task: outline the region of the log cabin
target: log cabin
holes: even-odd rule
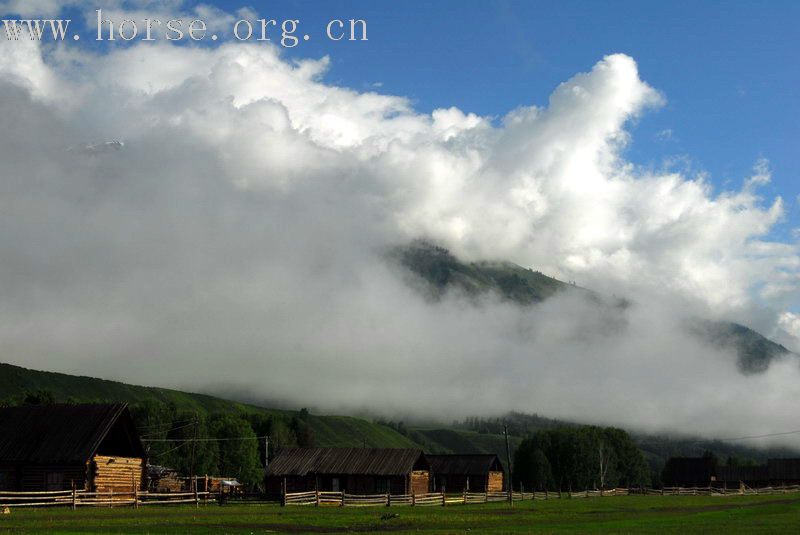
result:
[[[717,465],[715,459],[711,457],[672,457],[667,462],[663,471],[663,478],[664,486],[669,487],[704,487],[713,486],[716,481],[716,475]]]
[[[435,492],[445,491],[449,493],[474,492],[502,492],[504,488],[504,469],[499,457],[495,454],[449,454],[447,455],[427,455],[431,467],[432,489]]]
[[[98,492],[132,492],[135,487],[143,491],[145,482],[146,455],[126,404],[53,404],[49,405],[0,408],[0,490],[21,491],[37,491],[70,490],[74,484],[77,489]]]
[[[280,495],[284,484],[286,492],[325,491],[342,491],[352,494],[376,494],[380,493],[403,494],[423,494],[429,492],[430,467],[427,458],[420,449],[365,448],[286,448],[278,452],[267,468],[265,483],[268,495]]]

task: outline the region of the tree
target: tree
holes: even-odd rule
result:
[[[515,476],[530,488],[558,488],[562,490],[644,485],[649,483],[650,477],[649,469],[643,455],[626,432],[620,429],[586,426],[582,427],[567,427],[538,431],[520,444],[515,455]]]
[[[296,442],[299,447],[312,447],[314,444],[314,438],[313,431],[307,422],[303,419],[293,417],[289,426],[295,437]]]
[[[554,483],[552,471],[550,463],[545,454],[535,443],[527,443],[523,441],[516,451],[514,458],[515,465],[514,476],[515,481],[519,482],[527,488],[542,490],[554,488]]]
[[[55,403],[55,395],[50,389],[38,389],[36,390],[30,390],[25,392],[22,403],[24,405],[47,405]]]
[[[218,475],[237,478],[244,485],[251,488],[257,487],[262,483],[263,477],[262,465],[259,459],[258,443],[255,432],[247,420],[237,415],[227,413],[213,415],[209,421],[209,429],[211,436],[218,439]]]

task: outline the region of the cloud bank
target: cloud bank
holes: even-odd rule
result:
[[[738,190],[715,192],[704,177],[641,169],[624,159],[632,122],[666,98],[640,79],[634,59],[613,54],[556,87],[546,106],[521,105],[498,120],[451,108],[421,114],[406,98],[333,86],[324,80],[329,58],[291,62],[270,46],[226,43],[214,49],[142,44],[98,54],[21,42],[0,45],[0,160],[2,164],[0,224],[0,354],[5,361],[33,367],[192,389],[234,388],[254,396],[329,409],[450,417],[516,410],[651,430],[680,429],[725,435],[793,430],[800,384],[796,360],[776,361],[765,374],[744,377],[736,370],[735,357],[687,336],[681,325],[687,315],[747,320],[766,333],[796,344],[797,318],[789,309],[797,300],[800,259],[796,244],[769,241],[769,232],[784,214],[782,199],[762,200],[757,189],[770,179],[767,162],[759,162]],[[465,259],[507,259],[605,293],[628,296],[636,303],[617,317],[577,297],[564,295],[527,309],[490,298],[478,304],[453,294],[436,303],[424,300],[385,259],[385,248],[420,237],[437,241]],[[88,153],[76,149],[113,140],[125,143],[117,150]]]

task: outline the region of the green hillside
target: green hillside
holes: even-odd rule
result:
[[[305,411],[271,409],[211,396],[168,389],[132,385],[95,378],[32,370],[0,362],[0,405],[4,401],[20,402],[27,393],[42,390],[52,393],[57,402],[82,402],[117,401],[130,403],[133,409],[156,403],[168,404],[176,414],[195,413],[207,419],[221,413],[243,416],[255,423],[265,417],[284,421],[300,420],[310,428],[314,445],[333,447],[416,447],[431,453],[467,453],[471,452],[498,453],[505,461],[505,441],[502,433],[503,425],[508,424],[510,446],[513,452],[524,437],[540,430],[579,424],[555,420],[535,415],[513,413],[493,418],[467,418],[464,422],[451,425],[405,425],[393,422],[371,421],[357,417],[309,414]],[[637,444],[656,472],[669,455],[700,455],[707,450],[712,451],[722,460],[730,456],[761,462],[768,457],[796,456],[797,452],[784,449],[760,449],[717,441],[709,442],[685,437],[634,435]],[[173,465],[180,465],[179,457],[170,459]],[[264,434],[255,424],[252,431]],[[169,433],[170,437],[187,436]],[[159,462],[158,452],[154,451]]]
[[[168,389],[133,385],[95,378],[32,370],[0,362],[0,400],[20,399],[28,392],[43,390],[51,392],[57,401],[85,402],[108,401],[126,402],[134,406],[149,403],[158,402],[173,406],[179,412],[190,412],[205,416],[215,413],[254,413],[266,415],[281,416],[287,419],[298,416],[300,411],[270,409],[202,394],[189,393]],[[312,430],[315,443],[322,446],[348,446],[353,447],[365,445],[376,447],[419,447],[416,443],[387,426],[376,424],[363,419],[344,416],[325,416],[309,415],[304,419]]]

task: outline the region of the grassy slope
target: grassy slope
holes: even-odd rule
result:
[[[529,533],[533,531],[549,533],[791,533],[800,530],[800,494],[781,496],[682,497],[638,496],[543,501],[515,503],[512,509],[505,504],[455,505],[447,508],[433,507],[320,508],[230,505],[222,507],[211,505],[197,509],[181,506],[150,507],[134,510],[129,508],[68,510],[66,509],[15,510],[12,514],[0,516],[0,530],[27,533],[262,533],[267,532],[306,533],[362,532],[427,533]]]
[[[173,403],[179,408],[204,413],[237,411],[256,412],[288,416],[298,415],[296,411],[270,409],[205,395],[160,388],[138,386],[94,378],[31,370],[7,364],[0,363],[0,400],[11,397],[21,397],[27,390],[44,389],[52,390],[58,400],[65,400],[71,397],[77,401],[121,401],[133,404],[149,400]],[[429,426],[423,427],[409,427],[410,433],[406,436],[385,425],[381,425],[361,418],[311,414],[307,421],[312,428],[317,445],[333,447],[406,447],[419,448],[432,453],[462,453],[475,452],[498,453],[505,460],[505,443],[502,435],[495,433],[480,433],[468,430]],[[718,442],[698,444],[696,440],[667,437],[637,436],[637,442],[655,466],[672,454],[700,455],[706,449],[711,449],[722,459],[730,455],[761,461],[770,456],[796,456],[796,452],[781,449],[759,450],[741,445]],[[534,416],[517,414],[511,415],[512,421],[526,420],[528,432],[567,423]],[[510,444],[513,452],[521,439],[511,435]]]
[[[176,404],[176,408],[205,413],[242,411],[295,416],[294,411],[268,409],[202,394],[187,393],[175,390],[131,385],[101,379],[25,369],[17,366],[0,363],[0,399],[22,396],[25,391],[43,389],[51,390],[58,400],[72,399],[83,402],[100,401],[119,401],[134,404],[150,400]],[[412,441],[388,427],[357,418],[342,416],[321,416],[311,415],[308,420],[313,430],[316,442],[322,446],[360,446],[364,444],[376,447],[420,447]]]

